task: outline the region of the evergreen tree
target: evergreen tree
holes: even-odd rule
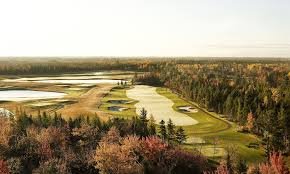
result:
[[[75,127],[74,124],[74,122],[71,117],[69,117],[68,124],[71,129]]]
[[[167,133],[165,124],[164,120],[161,120],[159,124],[160,124],[159,127],[159,131],[160,137],[164,140],[168,139],[167,138]]]
[[[248,167],[246,161],[241,159],[240,158],[237,162],[236,167],[236,173],[241,174],[246,174],[247,172]]]
[[[147,112],[143,107],[142,110],[140,112],[140,130],[139,134],[141,137],[145,137],[149,135],[148,127],[147,125],[148,121],[147,116]]]
[[[272,150],[271,147],[270,140],[270,136],[268,132],[269,131],[265,131],[263,136],[264,136],[262,140],[263,140],[263,142],[265,145],[265,153],[268,160],[268,162],[270,158],[270,154]]]
[[[56,126],[56,127],[60,126],[58,116],[56,112],[54,112],[54,116],[52,122],[52,126]]]
[[[95,129],[96,127],[101,129],[102,127],[102,123],[99,117],[95,114],[95,115],[92,120],[90,125],[94,127]]]
[[[88,115],[86,118],[86,124],[90,125],[90,117]]]
[[[146,122],[147,120],[147,110],[146,112],[145,108],[142,108],[140,112],[140,119],[142,122]]]
[[[42,123],[42,116],[40,112],[40,110],[38,110],[37,121],[39,126],[40,126],[44,125]]]
[[[167,133],[168,131],[167,135],[168,133],[167,137],[168,135],[168,140],[169,142],[173,142],[175,139],[175,134],[176,136],[175,131],[175,126],[170,118],[167,125]]]
[[[149,119],[148,126],[150,136],[151,135],[156,135],[156,126],[155,123],[156,125],[155,120],[152,114]]]
[[[180,144],[184,143],[185,142],[187,137],[183,128],[181,127],[179,127],[176,132],[176,141]]]
[[[42,125],[47,128],[49,126],[50,122],[49,116],[48,116],[46,112],[43,112]]]

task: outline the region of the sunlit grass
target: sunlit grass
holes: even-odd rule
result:
[[[240,156],[244,159],[251,163],[256,163],[260,162],[264,160],[263,151],[261,147],[257,149],[246,147],[250,143],[260,143],[260,140],[255,136],[251,134],[242,133],[236,132],[236,124],[227,121],[219,118],[217,114],[210,112],[204,111],[192,102],[187,101],[181,98],[172,92],[168,89],[164,88],[157,88],[158,93],[165,96],[170,99],[174,102],[173,108],[177,111],[179,106],[191,106],[195,107],[199,109],[199,113],[191,113],[185,112],[185,113],[200,122],[195,125],[189,126],[185,126],[184,128],[188,136],[198,137],[203,138],[206,142],[205,149],[207,149],[202,151],[210,158],[213,156],[212,153],[213,150],[209,148],[212,144],[217,143],[217,145],[220,149],[225,148],[228,146],[234,146]],[[195,148],[197,149],[201,146],[196,144],[190,145],[186,144],[185,147],[191,149]],[[218,155],[214,156],[216,160],[216,156],[220,156]],[[223,154],[222,152],[218,154]]]
[[[115,116],[125,118],[131,118],[137,115],[136,113],[136,109],[134,105],[135,105],[136,101],[126,104],[116,104],[110,103],[107,101],[112,100],[127,100],[132,101],[132,99],[128,98],[126,94],[126,90],[130,88],[128,87],[115,87],[117,88],[113,88],[109,94],[102,99],[102,103],[100,107],[101,110],[113,116]],[[111,106],[120,106],[126,108],[128,108],[128,110],[122,111],[111,111],[107,108]]]
[[[244,159],[250,163],[258,163],[264,160],[263,151],[261,147],[257,149],[246,147],[250,143],[260,143],[260,140],[255,136],[251,134],[240,133],[236,131],[236,124],[227,121],[222,119],[215,113],[205,111],[194,103],[183,99],[166,88],[159,87],[157,90],[158,93],[170,99],[174,102],[173,109],[177,111],[179,110],[178,107],[183,106],[192,106],[198,109],[198,113],[182,112],[198,121],[199,123],[195,125],[189,126],[184,126],[186,133],[189,137],[197,137],[201,138],[205,140],[205,144],[185,144],[184,148],[191,150],[195,149],[199,150],[205,155],[212,159],[217,160],[221,159],[226,153],[227,146],[234,146],[235,149],[237,149],[237,153]],[[131,118],[136,115],[134,105],[136,101],[132,103],[126,104],[116,104],[108,103],[109,100],[131,100],[126,95],[126,90],[131,88],[122,88],[118,87],[112,89],[110,93],[102,99],[102,104],[99,108],[103,111],[117,117],[127,118]],[[111,111],[107,109],[111,106],[118,106],[130,108],[128,110],[120,112],[116,111]],[[217,143],[215,147],[215,153],[214,150],[214,144]]]

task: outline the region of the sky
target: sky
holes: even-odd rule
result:
[[[225,57],[290,57],[290,0],[0,0],[0,56],[84,56],[131,56],[162,56]]]

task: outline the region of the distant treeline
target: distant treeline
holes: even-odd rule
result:
[[[146,58],[105,58],[101,57],[97,58],[85,58],[87,57],[79,58],[54,58],[50,57],[34,58],[25,57],[21,58],[0,58],[0,75],[20,75],[43,74],[50,74],[69,73],[90,72],[94,71],[113,70],[119,70],[142,71],[149,71],[160,64],[165,64],[170,62],[174,62],[176,64],[200,64],[223,63],[231,62],[248,63],[273,63],[277,62],[282,63],[288,62],[289,64],[289,59],[274,59],[270,58],[260,59],[248,59],[238,58],[234,59],[226,58],[189,58],[191,57],[169,58],[164,57],[162,58],[156,58],[152,57]]]
[[[43,59],[37,60],[16,60],[12,59],[10,60],[0,60],[0,75],[19,75],[42,74],[50,74],[69,73],[92,72],[108,70],[128,70],[135,71],[146,70],[147,62],[143,62],[141,63],[137,61],[133,60],[106,59],[55,59],[41,60]]]

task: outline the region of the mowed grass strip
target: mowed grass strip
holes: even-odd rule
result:
[[[201,110],[199,108],[197,113],[183,112],[184,113],[198,121],[199,123],[195,125],[189,126],[184,126],[184,127],[188,134],[200,135],[214,133],[228,129],[229,129],[229,125],[227,122],[219,120],[218,118],[210,116]],[[191,106],[196,108],[195,106],[177,96],[176,94],[172,93],[169,89],[165,88],[157,88],[157,93],[166,97],[174,102],[173,109],[180,112],[179,109],[180,106]]]
[[[237,132],[237,124],[229,122],[218,117],[218,115],[214,113],[204,111],[197,106],[192,103],[181,98],[170,90],[166,88],[159,87],[157,90],[158,93],[170,99],[174,102],[173,108],[178,111],[178,107],[183,106],[191,106],[199,109],[197,113],[183,112],[196,120],[200,122],[196,125],[188,126],[183,127],[189,137],[198,137],[203,138],[206,142],[205,147],[207,147],[211,144],[217,143],[217,146],[220,147],[226,148],[229,146],[234,146],[241,158],[251,163],[257,163],[261,162],[265,159],[263,149],[261,145],[256,149],[247,147],[250,143],[254,143],[261,144],[260,140],[255,135],[244,133]],[[183,147],[190,149],[196,149],[200,147],[200,145],[193,144],[193,145],[188,144]],[[211,154],[212,149],[208,148],[209,152],[206,152],[206,156],[207,155]]]

